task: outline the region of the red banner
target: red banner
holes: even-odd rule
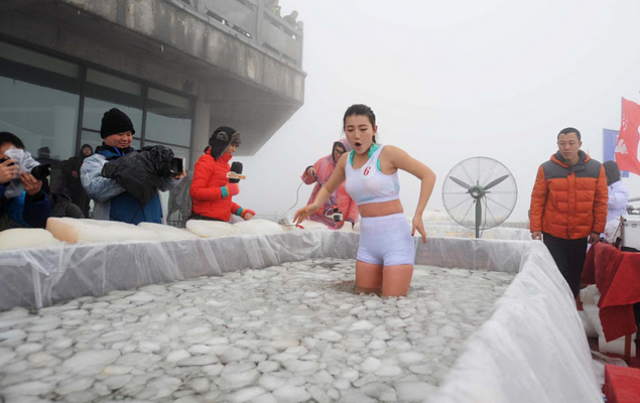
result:
[[[638,158],[638,146],[640,139],[640,134],[638,130],[640,123],[640,105],[626,99],[622,98],[622,118],[621,125],[615,150],[615,158],[620,170],[628,171],[640,175],[640,161]]]

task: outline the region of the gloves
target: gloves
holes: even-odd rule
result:
[[[223,198],[225,198],[229,196],[234,196],[238,194],[239,194],[239,187],[236,183],[231,183],[223,187],[221,187],[222,197]]]
[[[246,220],[245,215],[250,214],[253,216],[255,216],[255,211],[249,209],[245,209],[241,207],[236,211],[235,215],[239,216]]]
[[[243,170],[243,166],[242,162],[234,161],[231,166],[230,171],[238,174],[242,174]],[[240,179],[234,178],[230,178],[229,181],[231,183],[239,183]]]
[[[102,169],[101,172],[101,176],[105,177],[106,178],[112,179],[113,176],[116,170],[117,166],[116,164],[110,162],[105,164],[104,164]]]

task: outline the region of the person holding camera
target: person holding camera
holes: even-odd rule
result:
[[[343,183],[330,196],[323,206],[315,213],[308,217],[307,219],[324,224],[331,229],[337,229],[342,228],[345,222],[349,222],[353,227],[358,220],[359,215],[356,203],[352,199],[348,194]],[[307,204],[310,204],[314,202],[318,194],[324,183],[328,181],[332,174],[340,157],[347,152],[351,151],[351,147],[347,139],[345,138],[333,143],[331,154],[321,158],[313,165],[307,167],[301,177],[305,184],[315,184]]]
[[[0,231],[12,228],[45,228],[47,219],[51,214],[51,207],[49,199],[43,189],[43,181],[46,182],[47,168],[38,164],[28,153],[24,151],[25,146],[21,140],[13,134],[8,132],[0,132]],[[11,155],[22,157],[17,162]],[[20,161],[25,165],[21,171]]]
[[[239,193],[239,177],[242,172],[242,165],[239,161],[228,164],[241,141],[239,132],[229,126],[221,126],[214,131],[209,140],[209,148],[199,159],[195,165],[193,179],[190,190],[192,201],[192,218],[195,219],[230,222],[232,214],[249,221],[256,213],[252,210],[243,208],[233,201],[232,197]]]
[[[93,219],[125,222],[137,225],[141,222],[162,223],[166,222],[158,190],[166,191],[178,185],[181,179],[185,176],[184,171],[178,172],[171,170],[174,152],[164,147],[150,147],[137,152],[131,145],[135,130],[129,117],[117,108],[112,108],[103,115],[100,133],[104,143],[96,149],[94,154],[84,159],[80,171],[81,182],[86,192],[95,203],[93,215]]]

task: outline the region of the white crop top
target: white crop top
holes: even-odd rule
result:
[[[369,160],[360,169],[354,169],[352,165],[355,152],[352,150],[348,158],[345,169],[346,181],[345,186],[348,193],[357,205],[390,201],[399,199],[399,181],[397,171],[391,175],[383,174],[380,169],[379,157],[384,145],[379,145],[373,144],[369,151]]]

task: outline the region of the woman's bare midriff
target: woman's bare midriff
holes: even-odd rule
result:
[[[359,212],[362,217],[378,217],[390,215],[399,213],[403,213],[403,208],[401,203],[399,199],[393,201],[366,204],[358,206]]]

